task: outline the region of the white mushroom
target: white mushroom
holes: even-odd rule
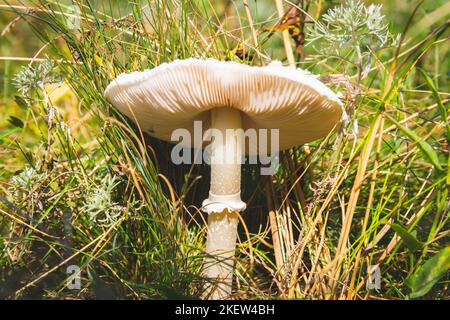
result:
[[[207,293],[213,298],[226,298],[231,292],[232,272],[238,222],[238,213],[244,210],[246,206],[240,199],[241,165],[239,160],[245,151],[242,145],[241,136],[237,134],[227,136],[226,129],[279,129],[279,150],[285,149],[324,137],[335,127],[343,115],[343,109],[339,98],[313,75],[303,70],[281,66],[281,62],[262,67],[253,67],[233,62],[227,62],[210,59],[205,60],[193,58],[162,64],[154,69],[120,75],[106,88],[105,95],[110,102],[131,119],[135,119],[134,114],[141,128],[156,138],[171,142],[172,132],[176,129],[184,128],[193,133],[195,120],[202,121],[203,130],[212,128],[227,139],[213,139],[211,146],[211,182],[209,196],[203,203],[203,211],[208,213],[208,233],[205,251],[218,259],[212,263],[212,259],[207,259],[205,273],[209,278],[221,280],[217,288],[208,287]]]

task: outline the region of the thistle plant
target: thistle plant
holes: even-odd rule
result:
[[[12,177],[10,181],[10,185],[11,185],[9,189],[11,193],[16,197],[20,197],[24,195],[27,195],[32,192],[33,189],[36,184],[44,178],[44,174],[39,173],[35,168],[29,167],[23,170],[22,172],[17,175]]]
[[[61,74],[56,71],[57,67],[56,63],[46,56],[44,60],[36,65],[30,64],[22,68],[15,76],[12,81],[14,85],[25,100],[26,103],[38,103],[45,108],[43,110],[46,114],[48,129],[48,135],[47,144],[50,145],[51,140],[50,133],[54,125],[59,126],[64,135],[66,140],[69,141],[70,137],[70,127],[64,122],[62,114],[56,106],[52,104],[45,86],[51,84],[61,85],[63,81]],[[38,99],[40,93],[43,99]]]
[[[48,195],[45,188],[39,188],[38,185],[45,179],[45,175],[36,169],[31,167],[27,167],[21,172],[14,176],[10,179],[8,191],[14,203],[21,207],[14,209],[22,214],[23,218],[27,219],[29,222],[33,220],[33,216],[37,213],[42,212]],[[29,250],[29,243],[26,238],[26,229],[20,224],[15,221],[10,224],[7,240],[5,243],[5,251],[12,262],[19,260]],[[7,203],[9,201],[5,198],[3,202]]]
[[[45,188],[39,188],[38,186],[45,178],[45,174],[40,172],[36,169],[32,167],[27,167],[22,171],[18,174],[12,177],[9,182],[10,186],[9,186],[8,190],[11,196],[15,203],[19,204],[24,207],[32,216],[35,211],[39,211],[43,209],[45,196],[46,192]]]
[[[313,48],[321,55],[339,57],[356,63],[358,67],[360,78],[363,68],[366,76],[371,64],[371,51],[377,51],[382,48],[390,47],[396,44],[398,40],[398,35],[395,35],[390,32],[388,23],[384,22],[385,17],[382,13],[382,4],[378,5],[372,4],[367,7],[359,0],[351,0],[343,4],[329,10],[322,17],[323,21],[315,24],[308,30],[309,40],[309,44],[319,44]],[[352,61],[355,56],[357,61]]]
[[[114,192],[120,182],[116,177],[108,174],[102,178],[98,184],[93,185],[93,187],[88,190],[85,198],[85,202],[81,210],[88,215],[91,222],[98,226],[104,227],[108,227],[118,220],[126,208],[113,201]]]
[[[18,90],[23,97],[31,99],[33,91],[43,88],[45,84],[52,84],[61,82],[61,76],[55,72],[56,64],[51,60],[47,57],[43,62],[39,63],[34,66],[31,64],[23,67],[16,75],[12,80],[13,84]]]

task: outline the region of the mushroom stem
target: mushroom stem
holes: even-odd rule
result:
[[[206,244],[206,250],[207,256],[205,260],[205,265],[204,274],[211,281],[207,283],[204,294],[208,299],[226,299],[231,293],[232,285],[232,281],[238,222],[239,222],[238,213],[234,212],[229,213],[226,208],[222,213],[211,213],[208,217],[208,232]]]
[[[217,108],[212,110],[212,126],[214,139],[211,145],[211,176],[210,195],[206,202],[211,204],[213,208],[208,217],[208,231],[206,245],[206,252],[208,256],[205,260],[205,275],[213,282],[207,285],[204,295],[210,299],[225,299],[231,294],[232,280],[237,232],[237,228],[239,220],[237,211],[242,210],[246,206],[240,199],[241,165],[242,149],[241,136],[237,129],[241,129],[241,116],[239,111],[229,108]]]
[[[212,120],[211,127],[216,132],[212,132],[214,139],[211,145],[211,178],[210,193],[214,195],[224,196],[240,194],[241,170],[241,160],[242,154],[241,137],[237,131],[242,128],[240,111],[229,108],[216,108],[211,111]]]

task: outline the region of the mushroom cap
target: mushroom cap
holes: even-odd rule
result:
[[[176,129],[185,128],[193,134],[194,120],[202,121],[203,132],[209,128],[211,123],[210,110],[214,108],[233,108],[241,111],[243,129],[279,129],[279,149],[281,150],[312,141],[325,136],[334,128],[344,114],[342,104],[338,97],[312,74],[306,71],[283,66],[278,61],[262,67],[254,67],[234,62],[190,58],[162,64],[150,70],[121,74],[109,84],[105,91],[106,98],[125,115],[136,121],[144,131],[157,138],[171,142],[171,134]]]

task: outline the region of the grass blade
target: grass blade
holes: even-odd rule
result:
[[[385,112],[386,117],[396,125],[398,129],[416,143],[418,147],[422,152],[439,172],[443,172],[444,170],[440,162],[437,154],[429,144],[425,140],[421,138],[415,133],[411,130],[401,124],[396,120]]]

